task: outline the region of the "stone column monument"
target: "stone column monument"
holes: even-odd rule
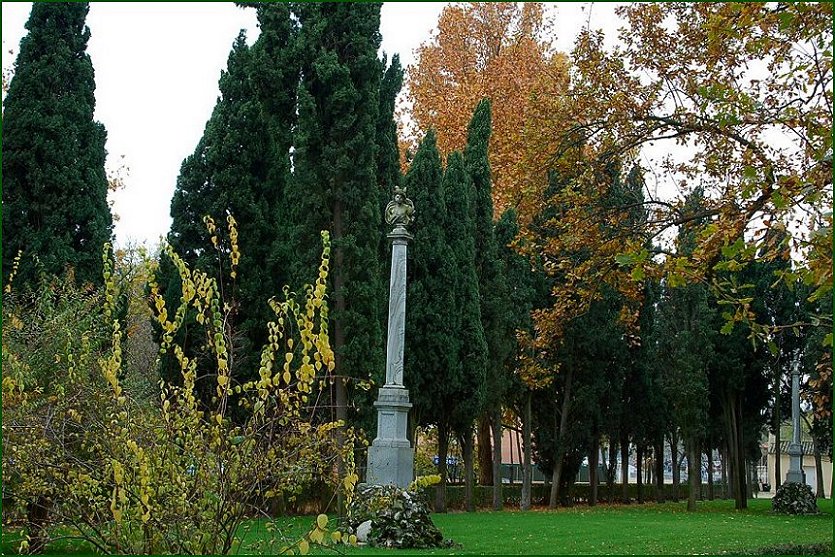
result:
[[[405,488],[413,479],[414,451],[407,437],[407,416],[411,405],[408,391],[403,384],[406,290],[407,243],[413,238],[407,229],[414,219],[414,205],[406,196],[405,189],[395,188],[394,199],[386,206],[385,221],[394,228],[388,235],[392,245],[392,263],[391,268],[385,385],[380,388],[375,406],[378,412],[377,434],[368,450],[367,484],[376,485],[393,484]]]
[[[805,474],[802,468],[802,458],[803,454],[800,436],[800,411],[799,382],[800,378],[799,361],[796,359],[792,371],[792,439],[787,451],[789,456],[789,468],[785,480],[786,483],[805,483]]]

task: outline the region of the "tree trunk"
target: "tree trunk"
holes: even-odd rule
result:
[[[483,486],[493,485],[492,449],[490,416],[487,410],[480,416],[477,429],[478,435],[478,451],[479,473],[479,484]]]
[[[607,487],[607,502],[610,504],[614,502],[614,491],[615,475],[617,467],[617,443],[611,438],[608,449],[609,457],[606,470],[607,475],[606,479]]]
[[[446,424],[439,424],[438,429],[438,455],[439,459],[438,466],[438,471],[441,481],[436,489],[435,512],[442,513],[446,513],[446,500],[447,474],[447,460],[449,436],[448,429]]]
[[[491,417],[493,437],[492,467],[493,479],[493,511],[500,511],[503,506],[502,481],[501,472],[502,450],[502,438],[501,405],[497,404],[495,408],[491,409]]]
[[[473,495],[474,490],[473,485],[475,479],[474,474],[474,448],[473,433],[468,429],[464,435],[462,441],[462,447],[465,469],[465,498],[466,510],[469,512],[475,512],[475,505]]]
[[[775,455],[775,465],[774,469],[775,473],[773,492],[774,494],[779,489],[782,483],[781,456],[781,424],[782,420],[781,411],[781,379],[778,367],[774,384],[774,419]]]
[[[526,394],[523,421],[523,446],[524,461],[522,469],[523,474],[522,481],[521,501],[520,505],[522,511],[530,510],[531,504],[532,471],[531,452],[531,429],[532,409],[531,404],[532,394],[529,390]]]
[[[703,486],[701,474],[701,463],[702,459],[701,444],[696,440],[695,445],[696,468],[697,474],[696,478],[697,496],[699,500],[704,500],[705,498],[703,491]]]
[[[709,449],[705,452],[708,457],[708,499],[713,501],[715,497],[714,488],[714,482],[713,478],[714,472],[713,453],[713,449]]]
[[[696,506],[697,492],[699,488],[698,479],[700,476],[700,464],[699,451],[697,448],[698,444],[696,440],[692,438],[687,438],[685,442],[688,465],[688,479],[689,489],[687,507],[687,511],[696,511]]]
[[[666,497],[664,490],[664,461],[663,434],[661,434],[657,440],[653,449],[654,455],[656,493],[655,498],[657,503],[665,503]]]
[[[39,496],[32,502],[27,505],[27,530],[29,538],[29,551],[33,554],[38,554],[42,553],[48,540],[46,529],[48,522],[48,518],[52,504],[45,496]]]
[[[723,498],[726,499],[730,498],[730,491],[728,471],[727,445],[724,445],[720,450],[721,479],[723,488]]]
[[[636,444],[636,479],[637,501],[640,505],[644,503],[643,485],[644,444],[640,442]]]
[[[589,456],[589,497],[588,504],[593,507],[597,504],[598,494],[598,488],[599,480],[598,475],[600,444],[600,434],[596,432],[593,436]]]
[[[744,453],[744,441],[742,435],[741,407],[737,396],[729,393],[725,398],[725,407],[724,412],[726,419],[726,425],[729,450],[729,477],[736,510],[743,510],[747,508],[747,486]]]
[[[672,471],[672,480],[673,484],[672,489],[672,499],[675,503],[679,501],[680,471],[678,456],[678,437],[677,432],[674,428],[671,434],[669,443],[671,451]]]
[[[621,457],[622,502],[629,503],[629,489],[628,491],[629,483],[629,447],[628,436],[622,433],[620,441]]]
[[[816,498],[825,498],[825,492],[823,476],[822,456],[818,442],[813,438],[813,450],[816,468],[817,484]]]
[[[559,494],[559,489],[561,478],[564,450],[564,437],[567,431],[568,423],[568,417],[571,405],[571,391],[573,375],[573,368],[569,365],[566,370],[566,376],[563,401],[558,431],[555,437],[557,439],[551,489],[549,501],[549,508],[553,509],[557,507]]]

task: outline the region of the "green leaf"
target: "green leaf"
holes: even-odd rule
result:
[[[722,327],[720,331],[721,334],[725,335],[729,335],[732,331],[734,327],[734,321],[730,321],[725,323]]]
[[[621,267],[630,266],[634,263],[634,259],[632,255],[628,254],[619,254],[614,257],[616,261]]]
[[[779,191],[772,194],[772,202],[776,210],[781,210],[786,208],[786,203],[785,199]]]

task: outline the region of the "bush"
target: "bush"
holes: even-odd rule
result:
[[[368,544],[372,546],[419,549],[426,548],[451,547],[453,543],[444,539],[442,534],[431,520],[429,505],[421,485],[415,483],[408,489],[403,489],[393,485],[382,486],[362,484],[357,489],[353,499],[347,509],[347,517],[342,528],[344,535],[355,535],[362,524],[370,520],[371,526],[368,536]]]
[[[314,400],[333,368],[333,353],[329,347],[325,285],[329,252],[327,235],[323,235],[325,246],[317,284],[308,287],[300,304],[288,291],[284,301],[270,300],[276,320],[268,324],[269,342],[263,349],[257,381],[238,382],[230,347],[233,333],[226,325],[230,304],[221,299],[216,281],[199,270],[192,270],[168,247],[165,252],[179,270],[183,294],[179,307],[168,309],[152,279],[149,286],[155,319],[164,332],[160,352],[175,354],[181,369],[179,386],[160,381],[153,404],[138,399],[126,380],[122,356],[124,333],[115,315],[119,294],[109,255],[105,253],[104,292],[78,292],[69,284],[45,290],[32,304],[18,303],[8,289],[3,305],[3,491],[27,517],[28,535],[20,550],[42,551],[50,533],[60,531],[90,544],[98,552],[121,554],[227,554],[240,548],[239,527],[247,518],[264,515],[263,500],[298,493],[306,487],[323,482],[351,489],[357,478],[353,472],[351,432],[335,435],[343,424],[316,418]],[[197,322],[189,325],[189,334],[202,336],[215,365],[211,377],[215,397],[201,403],[195,393],[196,365],[173,340],[187,311],[197,315]],[[259,550],[269,553],[286,551],[288,543],[277,535],[267,536]],[[296,550],[326,539],[321,521],[304,539],[295,541]],[[339,458],[346,464],[347,476],[341,480],[334,475]],[[238,422],[230,418],[232,406],[242,407]],[[234,232],[234,221],[230,218],[230,237]]]
[[[796,515],[805,514],[816,514],[820,511],[818,511],[816,499],[809,485],[793,482],[789,482],[781,485],[772,500],[772,508],[775,513]]]

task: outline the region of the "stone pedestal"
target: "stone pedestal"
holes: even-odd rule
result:
[[[805,484],[805,473],[802,468],[802,446],[798,443],[791,442],[787,449],[787,453],[789,456],[789,468],[785,478],[785,483],[796,483]]]
[[[414,450],[406,437],[408,412],[411,407],[407,390],[401,386],[387,385],[380,389],[375,406],[378,410],[377,435],[368,451],[368,468],[366,482],[375,485],[393,484],[402,487],[408,486],[413,479]]]

